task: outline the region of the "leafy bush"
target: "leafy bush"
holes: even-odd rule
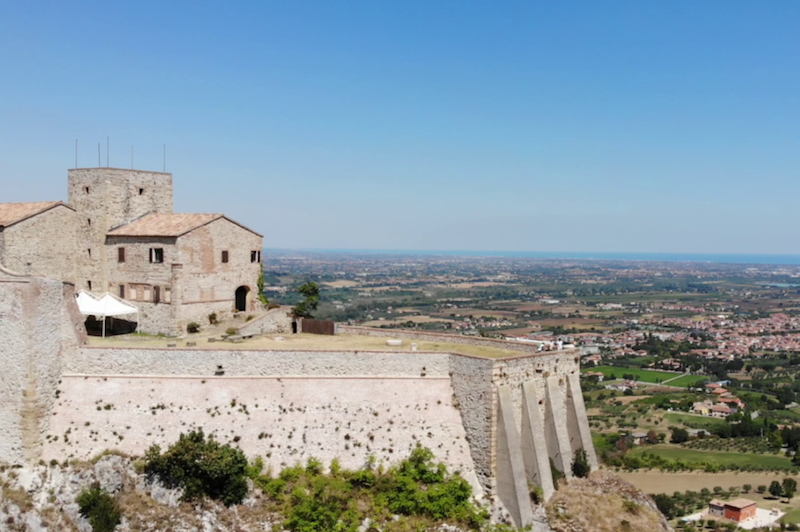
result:
[[[446,467],[433,461],[433,453],[426,448],[416,447],[408,458],[389,470],[374,469],[370,463],[365,469],[354,471],[342,470],[338,464],[331,464],[331,475],[324,474],[322,464],[313,458],[309,459],[305,467],[299,465],[283,469],[276,479],[267,474],[259,476],[253,480],[268,496],[267,504],[270,509],[286,516],[284,528],[296,532],[309,532],[322,530],[343,531],[355,531],[367,516],[375,523],[395,523],[395,516],[400,516],[401,523],[394,525],[406,530],[423,530],[434,529],[436,523],[444,521],[460,523],[462,529],[479,530],[488,518],[487,513],[473,504],[471,486],[457,474],[448,474]]]
[[[582,447],[575,452],[571,468],[574,476],[581,478],[587,477],[591,471],[586,452]]]
[[[152,481],[155,477],[169,488],[180,488],[184,489],[183,500],[192,500],[207,496],[228,505],[241,503],[247,493],[246,473],[248,465],[247,460],[241,450],[217,442],[211,437],[206,439],[202,430],[180,435],[179,440],[162,454],[159,446],[153,445],[147,451],[144,458],[145,464],[144,471]]]
[[[198,333],[200,330],[200,324],[196,322],[190,322],[187,326],[187,332],[190,333]]]
[[[93,532],[112,532],[121,521],[122,516],[117,501],[106,491],[100,487],[98,483],[94,483],[89,489],[81,492],[77,499],[79,510],[81,516],[88,519],[92,527]]]
[[[234,327],[230,327],[226,330],[226,334],[230,336],[237,335],[239,331],[238,330],[238,329]]]
[[[218,322],[218,317],[216,313],[212,313],[208,315],[208,320],[210,325],[216,325]]]

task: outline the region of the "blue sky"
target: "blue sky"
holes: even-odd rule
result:
[[[6,2],[0,5],[0,202],[66,199],[66,170],[74,165],[74,142],[79,139],[79,166],[97,166],[97,143],[110,138],[111,166],[129,167],[132,144],[137,169],[161,170],[163,145],[167,144],[167,171],[174,173],[176,211],[223,212],[265,234],[265,247],[319,248],[750,253],[798,254],[800,213],[800,1],[547,2],[387,1],[343,2]]]

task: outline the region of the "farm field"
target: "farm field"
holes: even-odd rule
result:
[[[667,383],[670,386],[685,387],[698,385],[709,379],[708,377],[695,375],[685,375],[687,376],[680,377]]]
[[[778,455],[704,451],[688,449],[670,444],[639,446],[630,451],[631,456],[639,456],[645,453],[654,454],[666,459],[675,460],[680,460],[687,463],[701,463],[706,462],[721,465],[730,465],[735,464],[741,466],[753,466],[775,468],[792,468],[792,463],[788,458]]]
[[[665,493],[671,494],[677,491],[694,491],[698,492],[704,488],[712,490],[716,487],[728,488],[735,487],[741,488],[745,484],[751,485],[753,490],[747,493],[741,493],[742,497],[755,501],[760,508],[778,508],[787,513],[782,520],[787,523],[800,523],[800,510],[796,497],[788,504],[785,498],[775,499],[768,494],[759,494],[755,491],[758,486],[769,486],[772,481],[782,482],[786,475],[758,473],[666,473],[651,471],[639,471],[637,472],[619,472],[615,474],[649,494]],[[799,477],[791,477],[798,481]]]
[[[776,480],[780,482],[788,475],[775,473],[729,472],[715,473],[693,472],[682,472],[672,473],[668,472],[639,470],[631,472],[622,471],[616,472],[617,475],[649,494],[662,493],[671,494],[675,491],[683,491],[687,490],[698,491],[704,488],[713,489],[716,485],[725,488],[749,484],[755,488],[760,485],[767,485]],[[758,494],[752,493],[744,496],[752,499]],[[792,477],[799,481],[800,477]]]
[[[639,381],[646,382],[655,383],[675,377],[677,373],[649,370],[643,370],[635,368],[624,368],[609,366],[598,366],[593,368],[589,367],[582,369],[583,372],[593,371],[596,372],[601,372],[607,377],[612,374],[621,379],[623,374],[632,374],[637,376]]]
[[[725,424],[725,420],[716,418],[689,414],[668,413],[664,414],[664,419],[672,423],[679,423],[691,428],[698,428],[711,429],[717,426]]]

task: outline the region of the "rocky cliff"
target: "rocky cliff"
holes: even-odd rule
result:
[[[242,504],[230,507],[207,500],[200,503],[181,503],[179,491],[166,489],[157,484],[149,484],[144,475],[137,472],[131,459],[111,454],[92,462],[2,468],[0,472],[0,530],[12,532],[55,532],[68,531],[91,532],[91,524],[80,515],[76,499],[81,492],[95,482],[118,499],[123,512],[122,522],[116,532],[150,531],[199,532],[240,532],[282,530],[283,517],[267,511],[263,492],[251,487],[249,495]],[[547,521],[552,532],[668,532],[672,530],[651,499],[630,484],[607,472],[597,472],[587,479],[574,479],[560,488],[545,508],[538,508],[537,517]],[[376,530],[365,521],[360,531]],[[458,531],[456,527],[442,526],[440,530]],[[546,525],[537,519],[539,527]]]

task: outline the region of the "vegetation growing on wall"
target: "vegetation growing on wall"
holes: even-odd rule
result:
[[[263,268],[262,268],[259,275],[257,282],[258,296],[261,303],[265,305],[269,305],[269,301],[264,291],[265,281]]]
[[[457,473],[449,473],[445,465],[434,461],[434,454],[428,449],[418,445],[407,458],[391,468],[376,467],[372,460],[360,471],[343,470],[335,459],[326,474],[321,462],[311,457],[306,464],[286,468],[274,477],[271,470],[264,471],[263,460],[258,457],[250,466],[241,450],[208,438],[199,430],[180,435],[179,440],[162,453],[157,445],[152,446],[144,456],[144,471],[151,480],[158,480],[168,487],[184,489],[183,499],[188,501],[208,497],[228,505],[241,503],[248,494],[247,477],[266,495],[265,503],[269,511],[285,516],[284,528],[297,532],[309,532],[321,530],[357,531],[367,517],[387,532],[398,530],[427,530],[442,522],[454,523],[465,529],[480,530],[488,523],[488,512],[473,502],[471,485]]]
[[[80,515],[89,520],[93,532],[112,532],[121,521],[122,515],[118,503],[108,492],[103,489],[95,482],[90,488],[85,490],[78,496],[77,501],[79,508]]]
[[[358,471],[342,470],[335,460],[328,474],[324,473],[320,462],[312,458],[306,464],[287,468],[274,477],[269,472],[262,474],[260,460],[250,470],[251,478],[267,495],[272,508],[286,517],[284,525],[287,529],[298,532],[307,532],[323,530],[356,531],[366,518],[380,524],[380,530],[431,530],[436,523],[445,521],[478,531],[488,518],[487,512],[472,503],[472,487],[459,474],[449,474],[444,464],[434,462],[432,453],[428,448],[416,447],[408,458],[386,471],[371,464]],[[399,520],[394,520],[393,515],[402,516]]]
[[[225,444],[220,444],[211,437],[206,439],[202,429],[179,435],[179,440],[163,453],[158,445],[151,446],[147,451],[144,458],[144,471],[152,481],[156,479],[171,488],[180,488],[184,490],[183,500],[193,500],[205,496],[228,505],[240,503],[247,494],[246,470],[247,460],[242,451]]]

